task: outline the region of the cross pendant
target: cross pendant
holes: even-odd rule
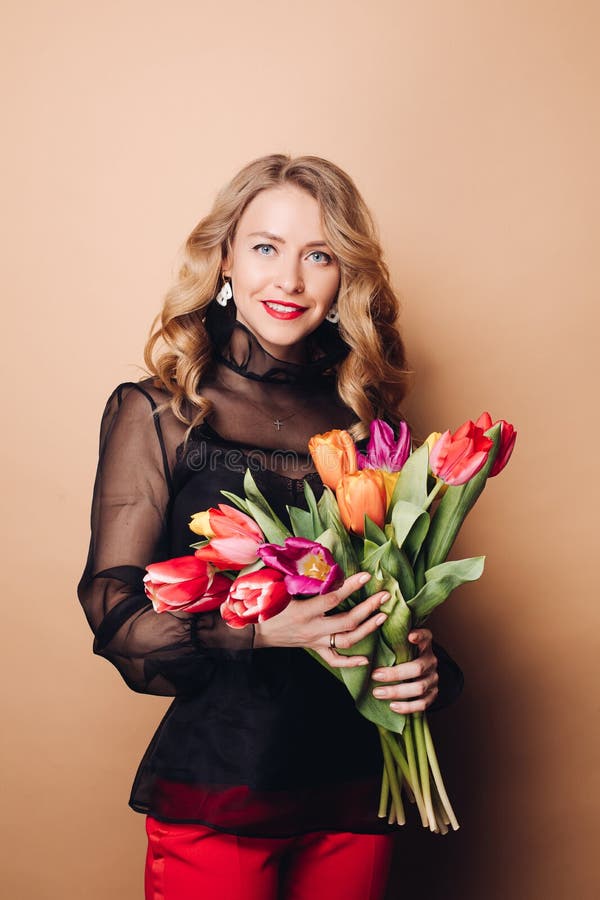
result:
[[[274,421],[274,426],[278,429],[279,431],[283,423],[278,419],[277,419],[275,420]]]

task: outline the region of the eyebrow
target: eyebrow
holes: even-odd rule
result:
[[[269,232],[261,231],[249,233],[248,237],[260,236],[285,244],[285,240],[281,237]],[[312,241],[314,242],[309,242],[304,245],[305,247],[328,246],[327,242],[321,241]]]

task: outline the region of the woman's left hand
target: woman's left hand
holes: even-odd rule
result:
[[[408,640],[418,646],[418,655],[416,659],[393,666],[376,669],[372,674],[372,679],[382,685],[373,690],[374,697],[390,701],[390,707],[394,712],[405,714],[423,711],[433,702],[438,692],[438,684],[437,659],[432,650],[432,632],[422,628],[409,632]]]

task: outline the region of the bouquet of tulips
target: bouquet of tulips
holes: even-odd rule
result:
[[[402,422],[397,435],[383,419],[371,422],[366,455],[359,452],[349,433],[340,429],[311,437],[308,447],[325,488],[318,502],[308,483],[303,484],[307,509],[287,506],[292,532],[277,516],[246,470],[243,497],[222,491],[231,502],[193,515],[189,528],[206,539],[192,545],[196,554],[149,565],[143,582],[156,611],[177,609],[198,612],[219,608],[224,621],[234,629],[265,620],[281,612],[293,598],[329,592],[358,570],[370,573],[370,580],[335,609],[341,612],[382,589],[391,596],[380,608],[388,617],[382,626],[346,652],[368,657],[369,666],[333,669],[313,650],[307,650],[349,689],[359,712],[377,726],[382,746],[383,768],[378,814],[392,823],[405,824],[402,791],[417,807],[423,826],[442,834],[459,826],[445,789],[425,713],[401,715],[373,696],[371,676],[375,669],[411,660],[416,650],[406,639],[457,586],[481,577],[485,557],[447,561],[448,554],[464,520],[488,481],[505,467],[514,447],[516,430],[502,419],[494,423],[486,412],[476,422],[468,421],[455,432],[433,433],[419,448],[412,450],[409,428]]]

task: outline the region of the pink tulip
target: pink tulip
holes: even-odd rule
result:
[[[431,450],[429,460],[430,467],[433,473],[444,482],[451,485],[461,485],[467,482],[482,468],[486,461],[493,443],[491,439],[485,436],[483,429],[470,420],[465,423],[453,434],[448,430],[438,439]]]
[[[410,453],[411,447],[411,440],[410,431],[406,422],[401,422],[398,429],[398,438],[395,438],[393,429],[388,423],[381,419],[375,419],[370,422],[370,439],[368,443],[366,456],[357,451],[357,462],[359,471],[365,468],[381,469],[391,472],[397,472],[403,467]]]
[[[151,601],[156,612],[163,612],[171,610],[184,610],[188,612],[205,612],[219,607],[227,596],[231,582],[224,576],[215,574],[215,567],[202,560],[198,560],[193,554],[151,564],[146,567],[147,573],[143,579],[145,592]]]
[[[264,541],[264,535],[256,523],[248,515],[225,504],[220,504],[218,509],[212,508],[208,510],[208,516],[211,532],[215,535],[208,544],[196,550],[195,554],[197,558],[212,563],[222,569],[239,569],[258,560],[258,548]]]
[[[330,551],[319,543],[300,537],[290,537],[285,539],[284,545],[264,544],[259,550],[259,555],[267,565],[283,573],[286,587],[290,594],[305,594],[312,595],[325,593],[340,586],[344,579],[343,571],[335,561]]]
[[[485,431],[489,430],[492,426],[501,423],[501,429],[499,449],[490,472],[490,478],[501,472],[508,462],[513,451],[516,439],[517,432],[511,424],[502,419],[492,424],[491,415],[487,412],[483,412],[475,424],[480,427]]]
[[[235,628],[241,628],[247,625],[265,621],[281,612],[289,603],[291,599],[285,585],[283,573],[270,568],[263,568],[254,572],[240,576],[231,583],[228,598],[221,604],[221,616],[228,625]]]

